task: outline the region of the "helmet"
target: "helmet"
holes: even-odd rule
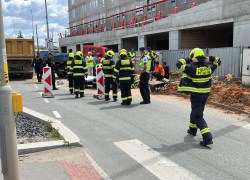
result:
[[[113,51],[109,50],[106,54],[107,56],[111,57],[115,55],[115,53]]]
[[[123,49],[120,51],[120,55],[128,56],[127,55],[127,50]]]
[[[190,58],[195,58],[199,56],[203,56],[204,58],[204,53],[202,49],[198,48],[196,48],[192,50],[190,54]]]
[[[74,53],[70,53],[69,56],[69,58],[74,58],[75,54]]]
[[[81,51],[78,51],[76,54],[76,56],[83,57],[83,55]]]

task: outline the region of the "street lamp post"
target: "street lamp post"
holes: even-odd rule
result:
[[[47,40],[49,40],[49,30],[48,19],[47,6],[46,0],[45,0],[45,4],[46,16],[47,32]],[[49,48],[49,53],[51,53],[51,51]]]
[[[20,180],[19,169],[18,155],[16,137],[16,126],[14,113],[13,106],[13,92],[9,82],[7,60],[5,41],[2,8],[2,4],[0,0],[0,78],[1,76],[0,85],[0,138],[1,156],[2,172],[5,180]]]
[[[33,19],[33,14],[31,9],[32,20],[32,24],[33,34],[33,38],[34,36],[34,32]]]

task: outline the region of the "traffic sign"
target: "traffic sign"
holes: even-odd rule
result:
[[[104,74],[102,69],[102,65],[100,64],[98,64],[97,67],[97,94],[100,95],[104,94]]]

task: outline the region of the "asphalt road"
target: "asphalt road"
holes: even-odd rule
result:
[[[106,102],[97,100],[92,97],[95,91],[89,89],[85,91],[85,98],[79,99],[75,99],[65,88],[54,92],[55,98],[44,100],[39,93],[43,91],[43,85],[32,82],[30,80],[12,79],[10,84],[15,91],[23,95],[23,106],[55,118],[54,110],[61,116],[60,120],[76,134],[81,140],[87,151],[112,179],[118,180],[153,180],[161,178],[161,172],[170,174],[161,179],[199,179],[215,180],[250,179],[250,123],[250,119],[243,116],[225,113],[219,110],[207,107],[205,111],[205,117],[214,137],[214,145],[207,147],[202,147],[198,144],[201,139],[200,133],[194,138],[186,133],[189,124],[190,102],[178,98],[170,97],[154,96],[150,105],[139,105],[141,98],[133,98],[133,106],[125,107],[120,105],[121,99],[117,102]],[[176,178],[171,178],[171,173]],[[160,164],[164,164],[163,168]]]

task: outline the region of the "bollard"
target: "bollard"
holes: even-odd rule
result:
[[[16,137],[16,126],[13,106],[13,102],[14,98],[12,89],[9,83],[8,69],[6,51],[3,20],[2,9],[2,5],[0,1],[0,137],[1,157],[2,171],[4,180],[20,180],[19,167],[18,155]],[[17,102],[18,107],[22,102]]]

